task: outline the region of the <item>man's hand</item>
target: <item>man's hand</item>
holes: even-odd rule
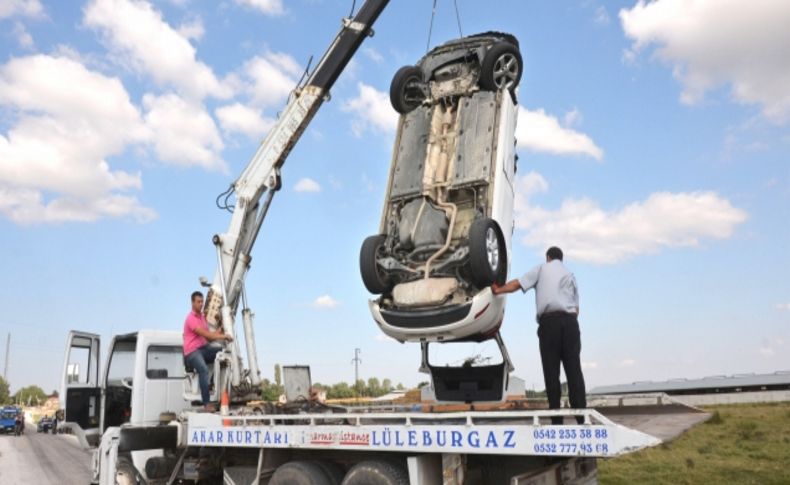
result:
[[[224,340],[229,341],[227,342],[232,342],[233,340],[233,339],[230,335],[224,334],[223,335]]]
[[[491,286],[492,293],[495,295],[499,294],[501,290],[501,288],[495,281]]]

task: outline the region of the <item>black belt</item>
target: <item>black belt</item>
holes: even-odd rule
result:
[[[568,316],[572,316],[576,317],[577,315],[576,313],[570,312],[560,311],[557,311],[553,312],[546,312],[542,314],[537,319],[541,319],[545,317],[551,317]]]

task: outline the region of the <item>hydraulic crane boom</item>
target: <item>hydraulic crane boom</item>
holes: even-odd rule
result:
[[[281,186],[280,171],[288,155],[328,95],[332,86],[367,36],[372,35],[372,26],[390,0],[367,0],[354,17],[344,19],[341,29],[303,86],[297,87],[292,94],[284,111],[258,148],[255,154],[240,176],[231,186],[229,193],[235,192],[236,201],[228,232],[212,237],[217,253],[218,267],[207,297],[206,314],[210,326],[215,329],[222,323],[223,331],[234,339],[229,349],[231,354],[231,384],[238,387],[246,377],[256,387],[260,381],[254,337],[253,314],[247,306],[243,283],[250,266],[251,252],[274,195]],[[234,323],[240,300],[243,306],[242,313],[249,370],[243,372]]]

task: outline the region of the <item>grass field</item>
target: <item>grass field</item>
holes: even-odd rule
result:
[[[638,484],[750,484],[769,485],[790,484],[790,403],[770,403],[770,404],[726,405],[703,408],[714,415],[710,420],[691,429],[675,441],[636,453],[613,459],[598,461],[599,477],[601,485]]]

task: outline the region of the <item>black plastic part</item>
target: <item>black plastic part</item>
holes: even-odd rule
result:
[[[393,77],[390,88],[390,99],[392,107],[400,114],[405,114],[410,112],[419,106],[422,101],[424,96],[417,85],[424,83],[423,74],[422,70],[416,66],[404,66],[399,69]]]
[[[345,26],[338,35],[336,40],[325,54],[320,63],[308,80],[306,84],[318,87],[329,91],[346,66],[367,36],[370,35],[372,25],[387,5],[390,0],[367,0],[362,6],[354,18],[353,23],[365,26],[361,31],[357,31],[349,26]]]
[[[278,467],[267,484],[272,485],[332,485],[332,483],[323,470],[315,462],[299,461],[291,461]]]
[[[512,94],[519,84],[523,71],[523,61],[518,47],[508,42],[500,42],[491,47],[486,53],[481,65],[481,71],[479,80],[479,84],[482,90],[495,91],[499,89],[496,85],[494,77],[495,64],[500,57],[505,54],[510,53],[514,55],[518,62],[518,69],[515,81],[509,89]]]
[[[409,479],[407,470],[401,465],[389,461],[377,460],[371,460],[358,463],[350,469],[341,485],[409,485]]]
[[[425,310],[398,310],[380,309],[382,317],[387,323],[393,326],[404,328],[427,328],[445,325],[460,321],[467,317],[472,307],[471,302],[465,304],[448,306],[435,309]]]
[[[160,479],[169,477],[178,460],[174,457],[156,456],[158,457],[152,457],[147,460],[145,466],[145,470],[146,476],[150,479]]]
[[[91,388],[68,388],[66,392],[66,412],[65,421],[77,423],[82,429],[99,428],[99,417],[97,412],[101,397],[101,390],[98,386]],[[91,415],[91,409],[95,411]],[[93,399],[93,405],[90,404]]]
[[[166,426],[130,427],[121,428],[118,449],[119,452],[124,452],[151,449],[173,449],[177,447],[177,426]]]
[[[435,395],[438,401],[472,402],[485,401],[498,401],[502,400],[503,382],[505,375],[505,362],[496,365],[476,367],[459,367],[429,366],[432,378]]]
[[[360,250],[360,271],[363,282],[368,291],[373,294],[381,294],[387,292],[390,286],[386,275],[382,274],[376,262],[376,259],[379,249],[386,239],[386,235],[374,235],[365,239]]]

